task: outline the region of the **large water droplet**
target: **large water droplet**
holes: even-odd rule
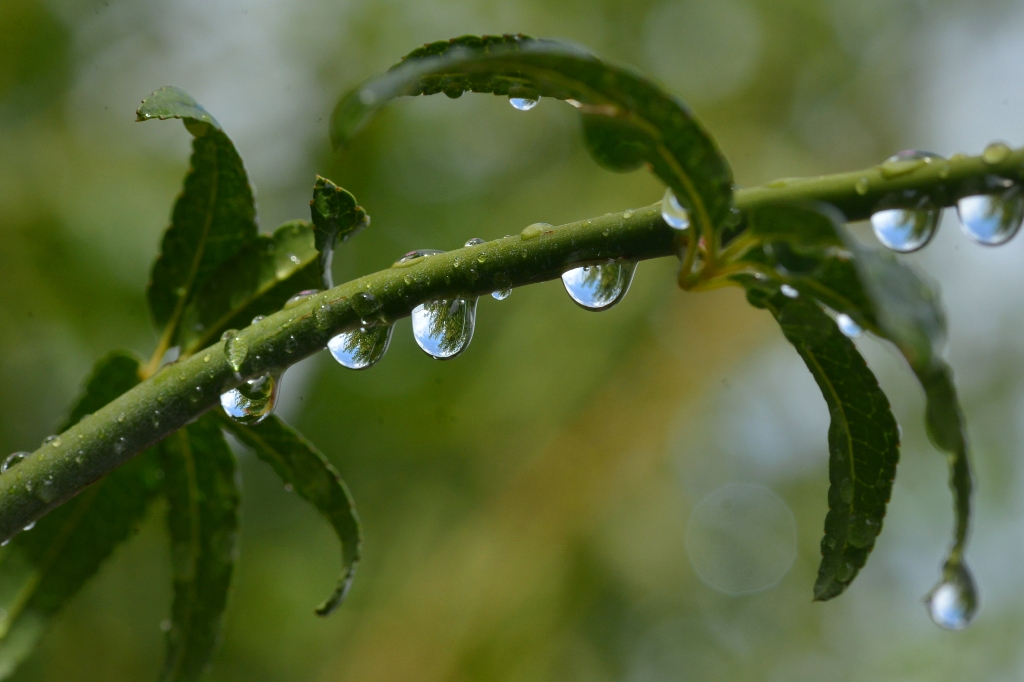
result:
[[[279,378],[269,373],[245,382],[237,388],[228,391],[221,395],[221,405],[227,415],[233,419],[244,424],[252,425],[260,422],[272,413],[276,405],[279,383]]]
[[[509,104],[514,108],[521,111],[528,111],[536,107],[539,102],[540,98],[539,96],[533,97],[517,97],[509,96]]]
[[[456,298],[449,300],[440,300],[418,306],[412,311],[412,322],[414,337],[421,349],[436,359],[449,359],[464,351],[470,343],[474,332],[477,303],[477,299]]]
[[[978,595],[973,577],[963,561],[943,567],[943,578],[926,597],[926,604],[932,620],[941,627],[952,630],[964,629],[972,622],[976,614],[978,605]]]
[[[497,290],[492,292],[491,296],[496,300],[501,301],[507,299],[510,295],[512,291],[511,287],[503,289]]]
[[[18,464],[31,454],[27,452],[14,452],[6,457],[0,465],[0,474],[5,473]]]
[[[991,165],[1002,163],[1010,155],[1011,151],[1009,147],[1005,144],[1000,142],[996,142],[988,145],[983,151],[982,157],[984,162]]]
[[[799,298],[799,291],[790,285],[786,284],[782,284],[780,287],[780,292],[785,296],[792,299]]]
[[[795,521],[789,508],[774,492],[761,485],[733,483],[716,490],[700,501],[694,508],[686,529],[685,546],[691,562],[699,577],[712,588],[729,595],[743,595],[761,591],[776,585],[788,572],[796,556],[797,538]]]
[[[846,336],[850,338],[857,338],[861,336],[863,332],[862,328],[849,316],[844,313],[841,313],[836,316],[836,322],[841,332]]]
[[[1005,243],[1017,233],[1024,219],[1024,197],[1019,188],[1014,187],[1004,192],[969,196],[961,198],[957,203],[957,211],[960,218],[963,232],[969,237],[981,244],[993,246]]]
[[[938,222],[939,208],[927,200],[920,200],[915,207],[881,209],[872,214],[870,219],[875,235],[882,244],[891,250],[903,253],[913,252],[925,246],[935,233]]]
[[[663,220],[666,224],[674,229],[681,230],[686,230],[690,225],[690,221],[688,212],[680,203],[678,199],[670,188],[666,188],[661,204],[661,215]]]
[[[572,300],[585,309],[599,311],[607,309],[619,302],[627,292],[636,269],[636,263],[616,263],[580,267],[563,273],[562,280],[566,290]]]
[[[248,343],[243,338],[239,338],[236,330],[231,329],[224,332],[221,338],[225,343],[225,354],[232,369],[236,372],[240,370],[247,356],[248,350]]]
[[[392,336],[393,325],[379,326],[342,333],[332,338],[328,343],[328,348],[332,356],[343,366],[350,369],[360,370],[368,368],[380,360],[386,352]]]

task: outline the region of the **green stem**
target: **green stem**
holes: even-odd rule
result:
[[[568,224],[526,241],[517,235],[442,254],[366,276],[308,298],[239,332],[235,343],[247,344],[249,350],[238,372],[229,365],[222,341],[168,366],[44,446],[0,478],[0,540],[9,539],[21,529],[156,442],[218,405],[219,396],[248,378],[283,369],[320,350],[336,334],[356,328],[366,316],[387,324],[406,316],[420,303],[458,296],[481,296],[496,290],[555,279],[571,267],[613,259],[640,260],[679,255],[679,234],[660,219],[660,203],[641,209]],[[994,164],[977,157],[932,162],[896,176],[877,167],[860,172],[777,182],[736,192],[736,205],[745,211],[761,205],[820,200],[837,206],[851,220],[864,220],[888,193],[911,189],[930,193],[941,206],[953,205],[957,197],[978,189],[972,186],[992,174],[1018,179],[1024,162],[1024,150],[1016,150]]]

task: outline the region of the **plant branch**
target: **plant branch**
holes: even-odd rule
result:
[[[220,395],[248,378],[283,369],[324,348],[330,338],[366,323],[388,324],[408,315],[416,305],[438,299],[487,295],[492,291],[555,279],[571,267],[617,259],[636,261],[679,254],[687,235],[671,229],[660,219],[660,203],[648,207],[568,224],[528,240],[517,235],[415,261],[366,276],[305,299],[239,332],[234,343],[249,347],[238,373],[228,363],[223,340],[167,367],[45,445],[0,478],[0,540],[6,540],[51,509],[63,503],[140,452],[218,405]],[[809,178],[783,180],[736,192],[735,203],[743,211],[766,205],[808,201],[830,202],[851,220],[863,220],[889,194],[913,189],[930,194],[938,205],[951,206],[960,196],[980,192],[988,175],[1020,179],[1024,150],[1016,150],[1000,157],[996,154],[931,161],[914,168],[882,165],[858,172]],[[722,259],[720,270],[705,275],[724,275],[731,264]]]

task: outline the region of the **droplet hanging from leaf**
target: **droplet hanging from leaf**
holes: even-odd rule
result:
[[[454,298],[449,300],[439,300],[417,306],[412,312],[412,322],[414,337],[420,348],[432,357],[440,360],[452,358],[465,350],[471,342],[475,328],[477,299]]]
[[[929,614],[934,622],[945,629],[958,630],[966,628],[974,619],[978,606],[978,593],[973,576],[963,560],[955,560],[947,563],[943,570],[943,578],[933,589],[925,599]]]
[[[620,302],[627,292],[636,269],[635,262],[585,266],[573,269],[562,274],[563,284],[571,299],[586,310],[599,311],[605,310]]]

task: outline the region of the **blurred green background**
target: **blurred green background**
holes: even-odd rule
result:
[[[1024,239],[994,251],[968,243],[948,210],[941,234],[915,261],[941,284],[952,326],[949,354],[958,373],[976,453],[978,515],[970,557],[982,591],[982,613],[966,633],[943,632],[929,621],[920,600],[937,578],[952,519],[944,462],[922,435],[922,399],[896,355],[870,339],[859,342],[892,398],[906,441],[886,528],[868,565],[847,594],[827,605],[810,602],[827,491],[827,412],[812,380],[765,313],[749,308],[738,291],[685,295],[674,286],[674,261],[644,262],[625,301],[597,315],[573,306],[558,282],[518,290],[505,302],[482,299],[474,344],[454,362],[434,362],[415,347],[407,320],[400,321],[388,357],[366,373],[343,370],[325,352],[288,371],[279,413],[310,436],[339,468],[355,496],[365,529],[364,559],[347,605],[326,621],[312,614],[337,577],[339,550],[326,524],[281,486],[267,467],[240,451],[244,492],[242,546],[225,634],[210,680],[410,680],[1014,680],[1024,678],[1024,496],[1024,316]],[[178,123],[132,123],[139,99],[163,84],[184,87],[217,117],[238,145],[257,189],[263,230],[307,213],[315,172],[352,189],[374,222],[335,257],[335,281],[376,271],[412,248],[454,249],[471,237],[496,238],[538,221],[558,223],[649,204],[662,194],[647,172],[619,176],[600,170],[585,156],[572,108],[547,100],[526,114],[489,95],[402,101],[389,108],[344,155],[331,155],[325,122],[337,96],[423,42],[469,33],[519,32],[568,39],[652,75],[686,99],[719,141],[741,185],[867,166],[904,147],[976,153],[993,139],[1024,143],[1024,3],[891,0],[546,0],[350,0],[5,0],[0,5],[0,380],[0,452],[34,449],[59,421],[93,362],[114,346],[149,354],[155,342],[143,298],[148,272],[187,164],[189,137]],[[168,616],[170,571],[160,508],[59,618],[16,680],[151,680],[162,659],[161,621]],[[700,580],[684,542],[693,507],[715,489],[736,482],[769,488],[794,514],[796,559],[776,585],[733,597]]]

